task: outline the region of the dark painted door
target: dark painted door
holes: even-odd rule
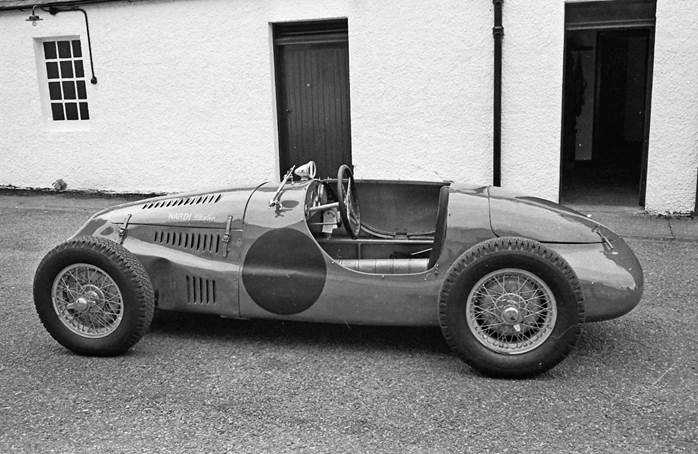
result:
[[[344,163],[351,164],[350,104],[349,99],[348,48],[345,20],[337,26],[337,20],[327,24],[315,23],[302,29],[290,27],[275,29],[275,52],[280,162],[280,170],[282,175],[293,165],[300,165],[312,159],[317,163],[317,177],[336,176],[338,167]]]

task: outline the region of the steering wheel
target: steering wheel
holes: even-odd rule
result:
[[[341,219],[344,227],[348,234],[354,239],[358,237],[361,229],[360,214],[358,198],[351,168],[348,165],[344,164],[339,167],[337,179],[337,194]]]

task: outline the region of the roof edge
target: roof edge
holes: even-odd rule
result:
[[[99,3],[110,3],[119,1],[131,3],[134,3],[134,0],[56,0],[49,0],[47,1],[35,0],[29,1],[18,1],[0,2],[0,11],[25,10],[31,10],[33,6],[40,7],[77,7],[83,5]]]

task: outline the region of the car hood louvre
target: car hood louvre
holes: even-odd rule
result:
[[[205,231],[188,229],[156,229],[153,235],[153,242],[159,244],[183,250],[216,256],[222,253],[223,249],[221,235],[218,233],[210,233]]]
[[[161,200],[152,201],[142,204],[141,209],[148,209],[163,208],[176,207],[186,205],[210,204],[217,203],[221,200],[223,194],[220,193],[216,194],[209,194],[187,197],[180,197]]]
[[[225,230],[228,226],[228,219],[232,217],[229,228],[236,229],[241,229],[246,205],[250,196],[256,188],[240,188],[235,189],[206,192],[179,194],[175,196],[162,196],[123,204],[102,211],[94,215],[90,222],[102,220],[118,225],[122,225],[125,219],[129,219],[129,225],[147,225],[166,229],[170,227]]]

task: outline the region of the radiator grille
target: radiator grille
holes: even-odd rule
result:
[[[218,203],[223,195],[221,194],[211,194],[207,195],[177,198],[162,200],[155,202],[146,203],[142,205],[142,209],[150,209],[166,207],[190,205],[207,204]]]
[[[185,275],[186,283],[187,303],[194,304],[216,304],[216,281],[195,276]]]
[[[208,233],[185,231],[178,231],[174,230],[166,231],[159,230],[154,233],[154,242],[157,243],[182,249],[218,255],[221,248],[221,236],[216,233]]]

